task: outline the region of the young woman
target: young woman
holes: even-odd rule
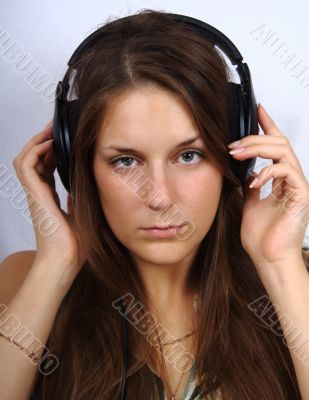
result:
[[[29,267],[13,295],[5,297],[4,285],[0,287],[1,300],[8,299],[1,315],[3,337],[0,342],[1,399],[29,399],[36,385],[37,399],[105,400],[120,398],[124,357],[119,299],[124,301],[128,326],[129,353],[126,394],[128,400],[167,399],[288,400],[309,398],[308,336],[309,278],[302,252],[302,244],[309,213],[309,188],[300,164],[287,139],[262,106],[258,106],[258,118],[264,134],[250,136],[241,140],[238,153],[230,154],[227,107],[228,68],[223,58],[208,41],[196,32],[172,20],[162,11],[145,10],[136,14],[125,24],[116,20],[109,26],[104,40],[78,61],[78,72],[74,78],[74,91],[80,100],[81,110],[73,151],[75,160],[71,194],[68,198],[69,213],[62,212],[54,184],[54,169],[51,125],[33,137],[13,161],[17,175],[26,191],[32,219],[42,205],[57,221],[57,229],[47,234],[34,222],[38,249],[28,263]],[[4,318],[13,314],[54,357],[56,368],[44,373],[31,363],[29,352],[35,348],[28,345],[26,354],[7,340],[10,336]],[[274,163],[262,169],[256,186],[240,186],[230,167],[229,156],[241,161],[258,156]],[[2,282],[13,285],[8,271],[13,271],[18,259],[11,256],[1,265]],[[260,201],[260,187],[273,178],[272,194]],[[168,222],[165,214],[182,217]],[[63,80],[68,83],[72,72],[71,67]],[[291,327],[296,328],[301,335],[290,335]],[[163,230],[168,225],[177,227]]]

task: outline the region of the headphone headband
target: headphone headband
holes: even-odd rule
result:
[[[202,21],[195,18],[180,14],[164,13],[170,16],[175,20],[181,21],[186,23],[199,30],[201,34],[208,38],[212,42],[217,45],[220,49],[226,53],[234,65],[242,62],[243,58],[241,54],[231,40],[216,28]],[[105,34],[104,29],[115,21],[112,21],[98,29],[88,36],[76,49],[68,62],[68,65],[71,66],[76,60],[84,51],[89,49],[93,45]],[[124,16],[116,21],[124,21],[129,20],[132,16]]]
[[[249,68],[247,64],[242,62],[243,58],[241,54],[232,41],[217,29],[203,21],[184,15],[178,14],[164,13],[174,18],[174,20],[187,23],[210,41],[215,46],[219,47],[226,55],[233,65],[237,65],[236,70],[240,79],[240,84],[229,82],[229,97],[228,101],[229,107],[228,115],[229,119],[229,131],[230,141],[236,141],[250,134],[258,134],[258,122],[256,102]],[[70,192],[71,188],[70,182],[72,177],[74,161],[72,157],[72,151],[79,114],[78,100],[68,101],[67,94],[70,89],[70,83],[64,86],[62,82],[59,82],[56,91],[56,96],[53,127],[54,145],[57,169],[60,177],[67,191]],[[100,39],[106,34],[105,30],[107,26],[115,21],[111,21],[98,29],[87,37],[76,49],[68,61],[68,66],[74,68],[74,64],[80,55],[89,49]],[[253,169],[256,158],[248,159],[241,162],[229,155],[229,162],[235,175],[240,181],[242,185],[247,178],[249,170]],[[121,21],[131,20],[132,16],[128,16],[118,19]]]

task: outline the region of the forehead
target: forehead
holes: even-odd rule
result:
[[[115,139],[140,141],[148,137],[152,140],[162,138],[172,143],[192,136],[193,133],[200,137],[199,131],[193,116],[183,99],[171,92],[155,86],[151,86],[141,88],[128,90],[117,95],[110,101],[100,128],[98,138],[101,143],[107,144]]]

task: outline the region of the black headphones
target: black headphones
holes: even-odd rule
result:
[[[234,44],[221,32],[203,21],[183,15],[166,13],[178,21],[186,22],[191,26],[195,28],[215,45],[219,47],[228,57],[232,64],[237,66],[236,70],[240,79],[240,84],[229,81],[229,130],[230,142],[235,141],[252,134],[258,134],[258,121],[256,101],[252,84],[250,70],[246,63],[241,62],[244,59]],[[54,115],[53,120],[53,148],[57,170],[64,186],[70,194],[71,188],[70,184],[73,168],[72,150],[79,114],[78,99],[67,101],[67,95],[71,85],[64,86],[62,82],[58,82],[56,90]],[[242,185],[254,167],[257,157],[241,161],[236,160],[229,154],[229,161],[232,171],[239,180]],[[122,303],[121,310],[123,337],[123,349],[125,357],[124,373],[122,378],[121,393],[120,399],[124,400],[126,395],[126,384],[128,361],[128,353],[127,322],[125,316],[124,307]],[[81,53],[88,49],[100,38],[104,35],[104,29],[100,28],[87,37],[77,48],[68,62],[68,66],[71,66]],[[125,20],[131,18],[131,16],[127,16],[120,19]]]

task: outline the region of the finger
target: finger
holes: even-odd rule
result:
[[[47,124],[44,128],[45,129],[50,128],[48,127],[52,127],[53,121],[53,117]]]
[[[242,185],[242,190],[243,196],[245,203],[245,207],[253,205],[261,200],[260,199],[260,191],[259,189],[255,190],[250,189],[249,186],[254,180],[258,175],[254,170],[250,175],[248,179],[246,180],[244,185]]]
[[[44,155],[50,146],[52,146],[53,141],[46,141],[42,143],[35,145],[24,157],[21,163],[16,166],[16,171],[19,176],[21,181],[27,182],[31,183],[31,186],[37,184],[37,185],[42,183],[39,177],[40,173],[36,168],[38,168],[38,163],[40,162],[40,158]]]
[[[253,187],[256,188],[260,188],[268,181],[273,178],[278,184],[278,181],[284,179],[288,185],[292,188],[297,190],[304,191],[304,193],[309,192],[308,185],[306,181],[303,178],[293,166],[287,163],[280,163],[278,164],[273,164],[268,166],[264,168],[258,173],[257,180]]]
[[[287,138],[283,136],[271,136],[261,133],[257,135],[250,135],[243,138],[237,141],[237,145],[236,146],[232,143],[227,146],[232,149],[233,148],[257,144],[289,144],[289,142]]]
[[[49,126],[36,135],[31,138],[22,149],[16,158],[16,161],[22,161],[23,158],[28,151],[34,146],[48,140],[52,138],[52,126]]]
[[[282,137],[283,135],[271,117],[267,112],[264,107],[260,104],[259,103],[258,110],[258,119],[259,123],[263,130],[266,135]]]
[[[54,172],[56,168],[56,164],[53,155],[53,148],[51,145],[51,147],[47,152],[44,158],[43,164],[44,166],[43,168],[45,177],[47,181],[50,185],[52,187],[55,189],[55,183]]]
[[[252,145],[246,146],[244,150],[238,153],[233,154],[229,152],[232,156],[239,160],[242,160],[250,158],[257,157],[268,159],[272,159],[275,165],[280,162],[287,162],[293,165],[297,169],[301,169],[300,164],[294,152],[291,147],[285,144],[258,144],[256,145]]]
[[[260,172],[257,183],[254,185],[253,190],[255,189],[259,190],[270,178],[275,178],[278,186],[280,183],[280,188],[275,189],[275,191],[271,193],[271,197],[282,204],[286,210],[293,213],[297,217],[299,221],[308,224],[309,210],[309,186],[306,180],[299,175],[298,171],[288,164],[281,163],[274,165],[270,165]],[[273,186],[275,185],[273,181]]]
[[[55,162],[53,150],[53,146],[51,146],[47,152],[44,158],[44,166],[46,171],[50,171],[48,170],[54,171],[56,166],[56,162]]]

